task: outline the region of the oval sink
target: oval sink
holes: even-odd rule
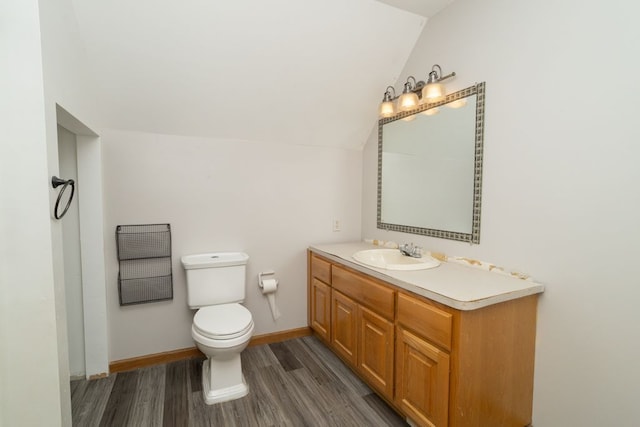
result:
[[[372,249],[359,251],[352,255],[353,259],[368,266],[378,268],[390,270],[419,270],[437,267],[441,262],[429,256],[424,256],[421,258],[415,258],[403,255],[398,249]]]

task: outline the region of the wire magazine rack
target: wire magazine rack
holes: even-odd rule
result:
[[[116,230],[116,237],[119,266],[118,283],[120,306],[153,302],[173,299],[171,247],[171,233],[170,224],[148,224],[146,225],[117,225]]]

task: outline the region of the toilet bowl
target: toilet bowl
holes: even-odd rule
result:
[[[254,325],[251,313],[243,306],[238,303],[231,303],[204,307],[198,310],[195,315],[192,326],[192,337],[200,351],[206,355],[208,359],[203,362],[202,381],[205,404],[213,404],[239,398],[248,394],[248,388],[241,369],[241,358],[240,354],[247,346],[253,333]]]

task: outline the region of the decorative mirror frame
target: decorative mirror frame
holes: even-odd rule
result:
[[[444,100],[439,102],[423,105],[414,110],[399,113],[391,117],[380,119],[378,123],[378,166],[377,189],[377,228],[382,229],[467,242],[479,245],[480,237],[481,196],[482,190],[482,175],[484,130],[485,81],[453,93],[446,96]],[[382,186],[382,162],[383,128],[384,124],[416,114],[431,108],[438,107],[456,100],[468,97],[477,94],[476,107],[474,169],[472,227],[471,233],[466,233],[396,224],[384,223],[381,218]]]

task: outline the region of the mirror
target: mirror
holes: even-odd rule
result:
[[[442,101],[421,106],[417,109],[379,120],[377,228],[475,243],[479,244],[483,144],[485,83],[480,83],[449,95]]]

